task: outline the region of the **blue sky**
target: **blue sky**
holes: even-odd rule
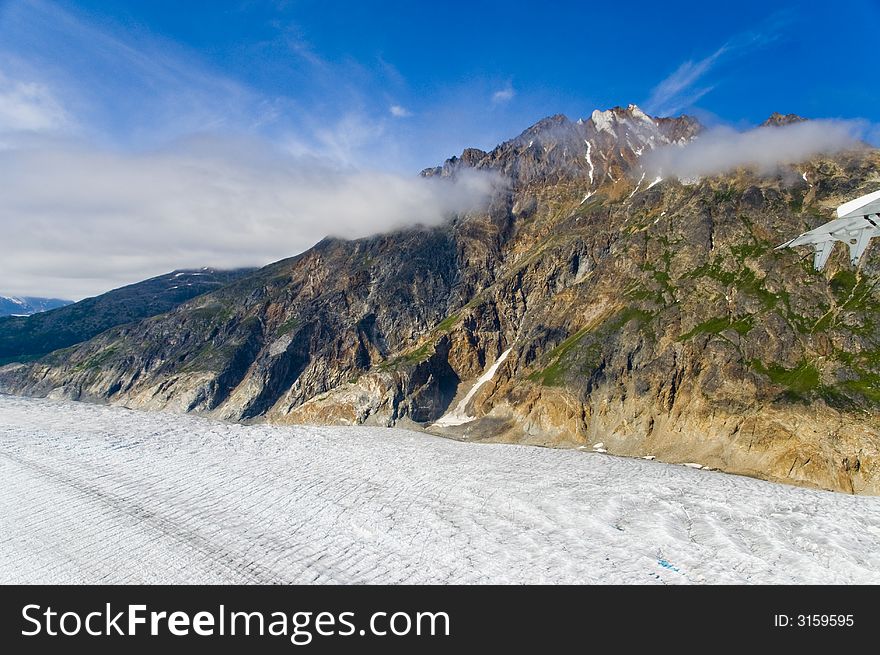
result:
[[[415,173],[471,146],[488,149],[553,113],[585,118],[595,109],[635,103],[656,115],[695,114],[706,124],[744,131],[777,110],[817,118],[858,120],[863,138],[880,143],[877,76],[880,5],[876,0],[772,3],[743,0],[719,10],[704,2],[363,2],[175,0],[0,0],[0,231],[15,247],[0,259],[0,293],[78,298],[179,267],[258,265],[298,253],[327,234],[356,237],[417,222],[432,223],[491,191],[492,179],[470,179],[451,189],[418,183]]]
[[[864,118],[880,123],[875,81],[880,4],[873,0],[783,3],[739,1],[734,8],[708,9],[705,2],[421,2],[209,1],[0,0],[0,68],[7,76],[42,83],[91,136],[126,146],[149,147],[167,139],[199,131],[256,132],[320,154],[394,170],[418,170],[472,145],[488,148],[549,114],[560,112],[576,119],[595,109],[634,102],[660,113],[694,112],[706,120],[742,125],[758,123],[774,110],[816,117]]]

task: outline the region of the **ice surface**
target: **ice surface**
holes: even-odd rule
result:
[[[814,491],[719,473],[583,451],[458,442],[399,429],[244,426],[198,418],[85,404],[0,396],[0,582],[7,583],[368,583],[703,583],[880,583],[880,499]]]

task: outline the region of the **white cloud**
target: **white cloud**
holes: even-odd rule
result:
[[[782,32],[791,22],[792,16],[786,11],[779,11],[764,20],[754,29],[733,36],[714,52],[700,60],[688,60],[679,65],[677,69],[653,88],[649,98],[640,104],[652,115],[668,116],[677,114],[691,106],[715,88],[715,84],[702,81],[710,72],[722,63],[744,56],[777,40]]]
[[[106,27],[43,0],[14,0],[0,11],[0,178],[0,289],[1,293],[79,298],[181,267],[260,265],[299,253],[328,234],[352,238],[419,223],[433,225],[482,203],[500,181],[491,175],[472,173],[453,181],[384,172],[390,168],[409,171],[393,119],[410,115],[400,104],[374,115],[369,74],[352,76],[348,66],[331,64],[293,42],[306,91],[296,98],[268,96],[203,64],[197,54],[156,36]],[[430,135],[445,132],[433,122]],[[382,162],[383,171],[366,162]]]
[[[245,131],[274,123],[285,107],[283,98],[267,97],[253,91],[248,85],[219,73],[201,61],[200,55],[173,42],[140,30],[129,31],[100,24],[56,3],[42,0],[11,1],[0,12],[0,61],[8,80],[0,79],[0,92],[13,83],[12,92],[5,92],[20,119],[9,129],[46,131],[74,118],[82,130],[122,144],[139,146],[199,131],[223,129]]]
[[[355,238],[418,223],[436,225],[455,213],[462,213],[483,203],[499,182],[498,177],[474,172],[455,180],[412,177],[373,171],[344,170],[313,158],[295,158],[280,153],[261,141],[201,137],[158,151],[131,155],[58,141],[0,151],[0,218],[4,245],[0,266],[3,293],[79,298],[181,267],[260,265],[301,252],[326,235]]]
[[[696,62],[689,60],[684,62],[670,75],[654,88],[649,99],[643,104],[652,114],[664,116],[673,115],[692,105],[712,90],[713,86],[694,87],[727,51],[727,47],[723,46],[709,56]]]
[[[742,132],[725,127],[712,129],[704,133],[684,147],[672,145],[656,149],[643,158],[644,165],[654,174],[684,178],[725,173],[740,167],[749,167],[764,173],[772,172],[782,165],[803,161],[819,154],[832,154],[858,145],[868,127],[859,121],[813,120],[777,127],[762,127]]]
[[[0,133],[25,131],[30,132],[54,132],[70,127],[71,119],[47,85],[32,81],[13,80],[0,70]]]
[[[492,98],[493,104],[503,104],[508,102],[515,97],[516,93],[511,84],[509,84],[504,88],[493,93]]]
[[[381,139],[385,132],[385,122],[373,120],[361,113],[349,113],[333,124],[317,124],[312,129],[312,134],[307,139],[312,145],[306,147],[306,153],[313,157],[332,159],[337,165],[351,167],[361,163],[364,151]]]

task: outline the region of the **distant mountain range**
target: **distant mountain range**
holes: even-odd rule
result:
[[[7,316],[27,316],[68,305],[73,302],[68,300],[50,298],[30,297],[4,296],[0,295],[0,317]]]
[[[614,454],[649,457],[847,492],[880,492],[880,256],[868,255],[856,270],[839,247],[822,273],[812,269],[812,252],[776,251],[775,246],[829,219],[838,204],[879,187],[880,151],[867,146],[784,165],[770,175],[747,170],[681,180],[647,173],[643,157],[659,146],[686,146],[704,128],[692,117],[651,117],[632,105],[594,113],[576,122],[556,114],[488,152],[472,148],[421,174],[453,178],[468,169],[487,170],[507,179],[485,210],[456,216],[434,228],[414,227],[358,240],[325,239],[303,254],[217,283],[196,298],[166,297],[172,278],[153,283],[164,290],[156,298],[139,294],[132,312],[113,304],[104,310],[81,303],[26,319],[0,319],[0,358],[31,357],[93,336],[90,340],[28,364],[0,368],[0,390],[203,414],[223,419],[410,426],[464,439],[579,447]],[[775,127],[800,121],[798,116],[775,114],[766,123]],[[436,421],[452,410],[456,421]]]
[[[63,306],[26,317],[10,316],[0,318],[0,364],[12,361],[29,361],[52,351],[81,343],[110,328],[166,312],[195,297],[214,290],[251,272],[253,269],[226,271],[205,268],[197,270],[176,271],[71,304],[65,300]]]

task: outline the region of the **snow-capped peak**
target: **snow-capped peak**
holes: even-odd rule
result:
[[[597,109],[592,112],[591,116],[591,120],[598,131],[605,131],[612,135],[614,134],[613,125],[616,119],[614,112],[611,110],[602,111]]]
[[[70,303],[68,301],[56,299],[24,296],[10,296],[0,295],[0,316],[26,316],[63,306]]]
[[[653,125],[654,124],[654,120],[644,112],[635,104],[628,104],[628,110],[633,117],[637,118]]]

